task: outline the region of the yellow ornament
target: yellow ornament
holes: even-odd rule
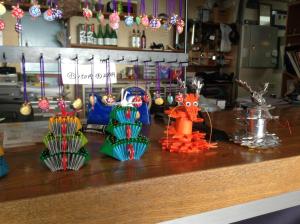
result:
[[[154,102],[155,102],[155,104],[159,106],[162,105],[163,105],[164,101],[161,97],[157,97],[159,98],[156,98]]]
[[[82,108],[83,104],[81,99],[79,98],[77,98],[72,104],[73,108],[76,110],[80,110]]]
[[[136,116],[136,120],[140,119],[140,113],[141,112],[137,111]]]
[[[0,146],[0,157],[4,155],[4,151],[3,147]]]
[[[32,110],[32,108],[30,104],[26,102],[24,103],[23,103],[20,109],[20,113],[24,116],[29,116],[31,114]]]
[[[4,5],[1,3],[0,4],[0,16],[4,15],[6,13],[6,9]]]

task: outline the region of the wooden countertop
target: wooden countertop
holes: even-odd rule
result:
[[[300,189],[300,146],[299,142],[300,124],[300,107],[287,107],[274,110],[273,114],[280,115],[280,121],[274,121],[270,123],[269,131],[277,133],[283,142],[278,148],[258,152],[251,151],[229,142],[220,142],[218,148],[199,154],[177,154],[162,151],[158,141],[163,134],[164,125],[160,122],[154,121],[151,127],[144,128],[144,132],[152,141],[149,149],[140,161],[134,161],[120,162],[101,154],[98,149],[103,141],[103,135],[87,134],[89,141],[88,148],[91,155],[91,161],[78,172],[62,172],[52,173],[40,163],[39,158],[43,145],[37,145],[32,147],[18,148],[7,151],[5,157],[10,167],[10,172],[7,177],[0,179],[0,223],[132,223],[153,223],[172,219],[246,202]],[[234,116],[232,112],[228,111],[213,114],[214,127],[232,133],[234,129]],[[288,119],[291,125],[292,135],[290,135],[286,123]]]

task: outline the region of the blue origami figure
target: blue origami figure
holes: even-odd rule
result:
[[[0,177],[2,177],[6,175],[7,175],[8,171],[8,166],[4,158],[4,151],[2,147],[0,145]]]

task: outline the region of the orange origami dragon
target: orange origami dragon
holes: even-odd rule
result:
[[[168,124],[166,132],[165,130],[166,137],[161,140],[163,150],[166,150],[172,152],[179,152],[190,153],[201,152],[210,148],[216,147],[216,143],[210,143],[205,140],[205,134],[198,131],[193,132],[192,128],[193,126],[193,122],[203,122],[203,118],[198,118],[198,113],[200,109],[198,105],[199,94],[187,94],[183,99],[182,104],[176,107],[165,111],[165,112],[170,118],[174,118],[176,122],[172,122],[170,126]]]

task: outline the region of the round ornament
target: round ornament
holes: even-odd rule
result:
[[[5,24],[4,20],[0,19],[0,31],[3,31],[5,28]]]
[[[102,101],[105,105],[109,105],[110,106],[115,103],[115,98],[111,95],[105,95],[102,97]]]
[[[140,16],[136,16],[135,21],[135,23],[139,26],[141,23],[141,17]]]
[[[183,94],[182,93],[178,93],[175,98],[175,100],[178,104],[182,104],[183,102]]]
[[[175,26],[177,22],[178,18],[178,15],[174,14],[170,17],[170,21],[169,21],[171,25]]]
[[[151,28],[155,30],[155,29],[159,29],[161,26],[161,24],[160,19],[156,18],[152,18],[154,19],[151,19],[149,24]]]
[[[63,11],[61,9],[57,8],[52,8],[52,12],[54,17],[54,19],[59,20],[63,18]]]
[[[139,120],[140,118],[140,113],[141,112],[137,111],[136,116],[136,120]]]
[[[43,111],[48,111],[50,107],[50,104],[47,98],[41,98],[38,103],[38,107]]]
[[[93,110],[96,103],[97,99],[95,95],[94,97],[93,93],[89,98],[89,103],[91,104],[92,108]]]
[[[159,106],[162,105],[163,105],[164,101],[161,97],[157,97],[154,102],[155,102],[155,104]]]
[[[135,96],[132,101],[134,107],[138,108],[142,106],[143,100],[142,102],[142,97],[140,96]]]
[[[51,9],[46,10],[43,14],[43,18],[47,21],[54,21],[55,19],[55,15],[54,17],[53,10]]]
[[[173,104],[174,100],[174,98],[170,93],[167,98],[167,100],[169,104]]]
[[[21,33],[22,31],[22,24],[19,22],[18,21],[15,25],[15,30],[17,33]]]
[[[41,16],[41,12],[40,5],[35,4],[33,5],[29,8],[29,13],[33,18],[37,18],[37,17]]]
[[[149,19],[147,15],[143,15],[141,19],[141,24],[146,27],[150,26],[149,25]]]
[[[180,18],[177,22],[176,27],[177,32],[180,34],[182,33],[184,29],[184,25],[185,25],[183,20],[181,19]]]
[[[128,27],[132,27],[134,23],[134,19],[133,16],[131,16],[129,15],[125,17],[125,21],[124,21],[126,26]]]
[[[150,98],[148,94],[145,94],[143,97],[143,99],[145,103],[149,103],[150,102]]]
[[[82,108],[83,104],[81,99],[79,98],[77,98],[72,104],[73,108],[76,110],[80,110]]]
[[[30,103],[26,102],[24,103],[23,103],[20,109],[20,113],[24,116],[28,116],[30,115],[32,111],[32,107],[31,107]]]
[[[92,11],[87,7],[85,8],[83,8],[83,17],[87,20],[89,20],[93,15]]]
[[[15,6],[12,6],[12,8],[11,15],[16,18],[19,19],[20,19],[24,16],[24,12],[20,7],[19,9],[19,5]]]
[[[112,12],[114,13],[110,14],[109,19],[109,24],[112,29],[115,30],[119,28],[120,18],[117,12]]]
[[[2,4],[4,3],[0,3],[0,16],[4,15],[6,12],[6,7]]]
[[[103,14],[101,14],[103,13],[99,11],[96,16],[98,22],[103,26],[105,25],[105,19]]]

